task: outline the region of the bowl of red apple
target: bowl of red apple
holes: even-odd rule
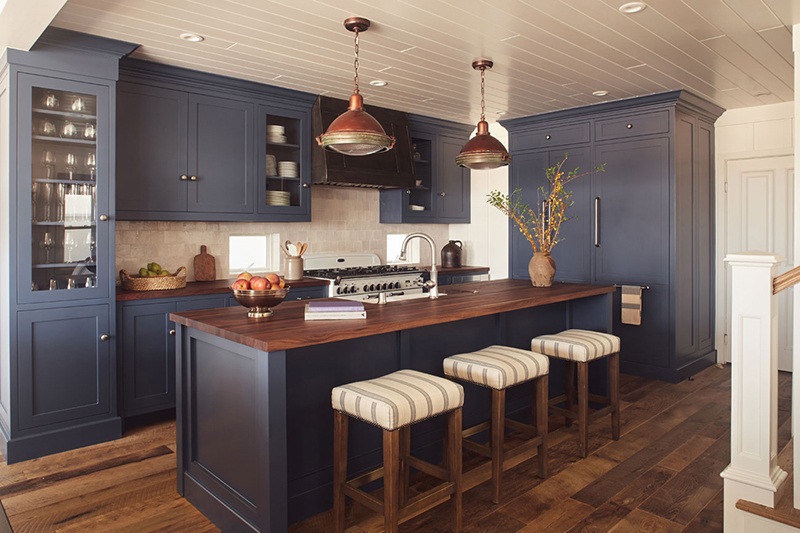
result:
[[[267,318],[273,316],[272,308],[281,303],[289,292],[289,288],[285,286],[285,281],[274,273],[269,273],[264,276],[256,276],[244,271],[231,286],[233,297],[240,305],[249,308],[248,317],[253,318]]]

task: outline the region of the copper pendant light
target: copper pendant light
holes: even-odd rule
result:
[[[485,70],[492,68],[493,62],[489,60],[476,60],[472,64],[473,69],[481,71],[481,116],[477,126],[477,134],[465,144],[456,159],[456,163],[460,166],[476,170],[494,169],[507,165],[511,162],[511,157],[501,142],[494,138],[489,132],[488,124],[485,120],[485,103],[484,99],[485,85]]]
[[[325,133],[317,137],[318,144],[324,148],[347,155],[356,156],[363,156],[385,151],[391,150],[395,143],[395,138],[388,136],[383,128],[377,120],[364,110],[362,97],[359,93],[358,63],[359,51],[359,33],[368,30],[371,21],[358,17],[352,17],[345,20],[344,24],[347,29],[355,33],[355,75],[354,80],[355,84],[354,93],[350,98],[348,110],[335,119],[330,125]]]

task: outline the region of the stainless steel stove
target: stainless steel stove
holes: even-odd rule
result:
[[[305,266],[310,269],[304,271],[304,276],[330,280],[328,297],[348,297],[348,299],[377,299],[380,292],[387,292],[389,296],[404,296],[424,292],[421,285],[424,280],[424,271],[412,266],[396,265],[381,265],[378,256],[373,254],[321,254],[305,256]]]

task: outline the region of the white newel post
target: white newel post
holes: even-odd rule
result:
[[[739,254],[729,254],[725,260],[729,269],[732,286],[731,297],[731,346],[732,382],[731,423],[731,462],[721,475],[724,479],[724,532],[729,533],[744,532],[743,513],[735,508],[736,502],[741,499],[773,507],[779,499],[788,474],[777,466],[777,403],[778,399],[777,298],[773,296],[772,287],[777,268],[786,259],[779,255],[757,252],[747,252]]]

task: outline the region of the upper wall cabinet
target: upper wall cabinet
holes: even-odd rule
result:
[[[121,71],[122,81],[118,84],[117,141],[117,215],[122,220],[261,221],[310,221],[310,118],[312,95],[128,59]]]
[[[415,186],[401,189],[382,190],[380,194],[380,223],[440,223],[445,224],[470,222],[470,170],[456,165],[455,159],[472,131],[472,126],[412,115],[411,120],[411,136],[416,178]]]

